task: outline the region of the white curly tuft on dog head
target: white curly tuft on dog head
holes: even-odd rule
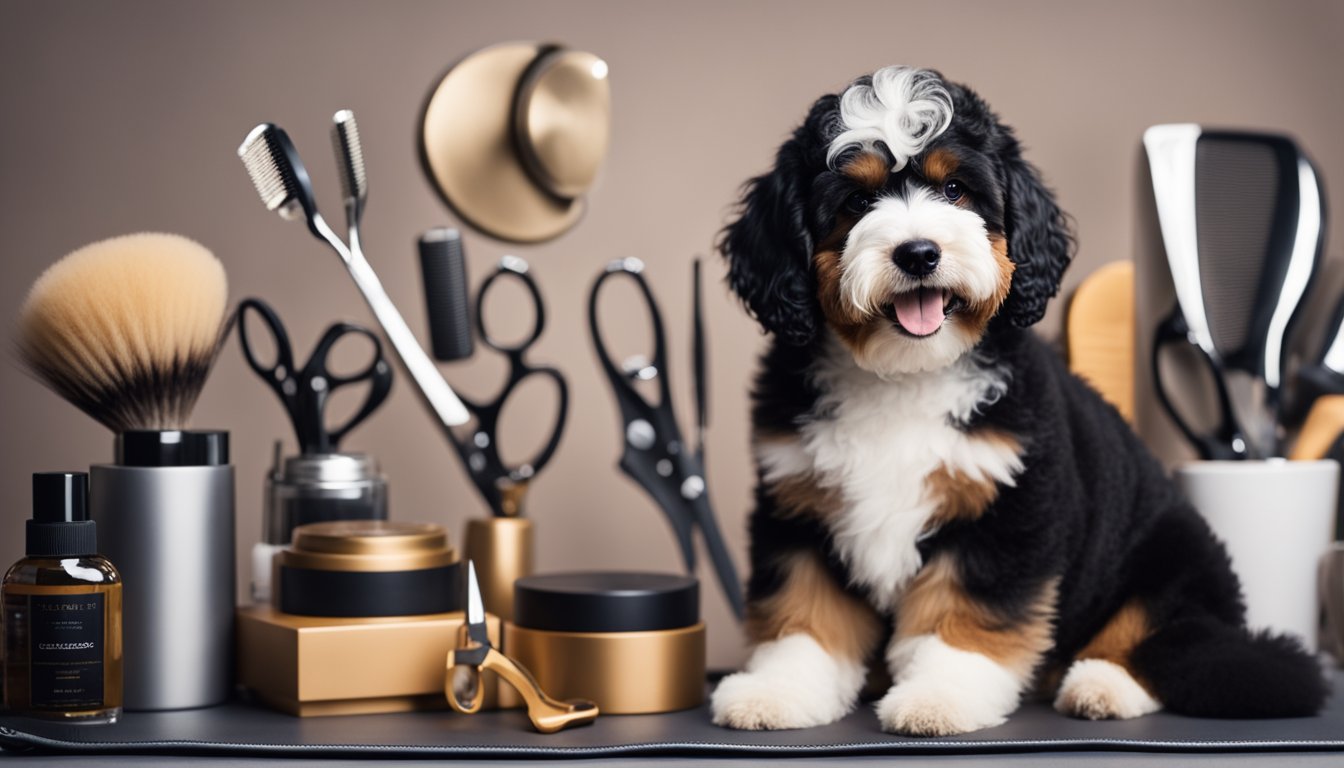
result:
[[[893,170],[899,170],[950,125],[953,115],[952,99],[940,77],[932,71],[904,66],[893,66],[880,69],[873,74],[870,84],[854,84],[845,90],[840,99],[840,118],[845,130],[830,142],[826,160],[833,168],[836,159],[848,148],[855,147],[872,150],[877,141],[883,141],[894,158]]]

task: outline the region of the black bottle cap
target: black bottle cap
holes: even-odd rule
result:
[[[138,467],[218,466],[229,464],[228,433],[224,431],[150,430],[134,430],[118,434],[116,440],[116,463],[121,466]]]
[[[87,504],[88,492],[88,474],[80,472],[34,473],[32,486],[33,518],[26,523],[27,555],[42,557],[67,557],[97,554],[96,523],[88,518]]]
[[[567,632],[631,632],[682,629],[699,623],[699,586],[696,578],[667,574],[628,572],[581,572],[523,577],[515,582],[514,605],[514,623],[527,629]]]
[[[32,474],[33,520],[43,523],[57,523],[80,522],[88,520],[87,503],[88,475],[82,472],[45,472]]]

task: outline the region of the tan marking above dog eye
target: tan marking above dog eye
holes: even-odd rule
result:
[[[959,165],[959,160],[956,155],[946,148],[940,147],[932,150],[926,154],[921,163],[922,172],[926,178],[932,182],[939,183],[943,182],[955,172]]]
[[[873,190],[879,189],[886,183],[889,171],[887,162],[876,154],[865,152],[857,156],[844,166],[842,173],[866,188]]]

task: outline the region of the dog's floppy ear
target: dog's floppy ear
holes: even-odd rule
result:
[[[999,315],[1018,327],[1027,327],[1039,321],[1045,313],[1047,302],[1058,292],[1062,276],[1073,256],[1074,242],[1068,218],[1057,204],[1051,191],[1045,187],[1037,170],[1022,158],[1016,140],[1011,138],[1008,151],[1004,153],[1005,193],[1005,226],[1008,242],[1008,256],[1015,266],[1010,293]]]
[[[807,120],[779,150],[773,170],[746,183],[737,220],[725,227],[717,246],[729,263],[728,279],[731,286],[763,328],[788,344],[805,345],[816,336],[819,320],[815,281],[811,264],[813,245],[807,201],[818,160],[825,155],[819,139],[825,120],[837,110],[837,97],[827,96],[815,103]]]

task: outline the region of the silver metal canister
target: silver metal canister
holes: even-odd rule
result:
[[[125,709],[131,710],[171,710],[209,706],[223,703],[233,691],[233,636],[236,599],[235,578],[234,468],[228,464],[227,432],[129,432],[118,436],[117,464],[91,466],[90,509],[100,531],[100,552],[117,564],[124,580],[123,629]]]

